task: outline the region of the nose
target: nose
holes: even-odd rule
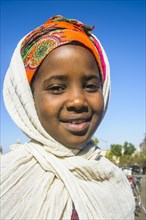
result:
[[[88,106],[85,94],[84,95],[84,91],[81,90],[83,89],[77,89],[79,90],[75,90],[70,93],[68,99],[66,103],[66,108],[68,111],[72,111],[80,113],[83,112],[88,112]]]

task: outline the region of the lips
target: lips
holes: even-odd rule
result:
[[[74,118],[66,119],[61,121],[63,127],[70,132],[77,134],[84,134],[88,129],[90,124],[91,118],[91,117],[86,118],[88,117],[84,118]]]

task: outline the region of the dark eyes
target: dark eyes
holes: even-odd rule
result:
[[[89,92],[96,92],[102,88],[102,87],[101,83],[87,83],[84,85],[84,89]]]
[[[52,94],[54,95],[58,95],[62,94],[69,89],[68,88],[66,85],[52,85],[48,87],[47,90],[48,91]],[[84,91],[89,92],[96,92],[102,89],[102,85],[98,82],[99,83],[91,83],[87,82],[89,83],[85,83],[82,87]]]
[[[47,88],[47,89],[50,93],[58,95],[56,94],[62,94],[66,89],[66,87],[65,86],[57,85],[53,85]]]

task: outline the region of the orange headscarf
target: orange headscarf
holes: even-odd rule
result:
[[[55,16],[50,19],[43,25],[37,28],[33,31],[27,35],[27,36],[23,42],[21,48],[21,53],[25,67],[28,80],[29,84],[30,83],[38,67],[47,55],[49,53],[54,49],[62,45],[67,44],[73,41],[76,41],[81,43],[85,45],[93,54],[98,64],[103,80],[105,79],[105,66],[103,56],[101,50],[101,49],[98,43],[91,33],[92,27],[87,26],[80,22],[76,20],[70,20],[65,18],[61,16]]]

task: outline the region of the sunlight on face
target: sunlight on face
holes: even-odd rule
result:
[[[101,85],[98,67],[95,58],[89,50],[81,46],[73,45],[65,45],[55,49],[50,53],[48,55],[42,63],[37,73],[37,77],[33,83],[34,95],[35,104],[38,116],[43,127],[52,137],[60,143],[69,148],[78,148],[91,138],[91,137],[100,123],[102,117],[104,105]]]

